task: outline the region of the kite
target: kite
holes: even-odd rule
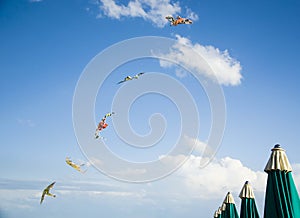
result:
[[[96,139],[100,137],[99,134],[99,132],[106,128],[108,125],[106,122],[106,118],[111,116],[115,113],[113,112],[109,113],[108,113],[103,117],[99,123],[95,133],[95,137]]]
[[[172,18],[174,17],[170,15],[165,17],[170,23],[170,26],[177,26],[179,24],[191,24],[193,23],[192,20],[191,20],[187,18],[183,18],[179,16],[178,15],[176,19]]]
[[[113,115],[115,113],[113,112],[109,113],[108,113],[103,117],[106,118]]]
[[[144,74],[144,72],[140,72],[142,73],[139,73],[132,77],[130,76],[125,77],[122,81],[118,82],[118,84],[125,82],[130,80],[137,79],[142,75]]]
[[[56,182],[54,182],[52,183],[46,187],[43,191],[40,202],[41,205],[44,199],[45,195],[51,196],[55,198],[57,196],[54,194],[52,194],[49,192],[52,187],[53,189],[53,187]]]
[[[82,173],[85,173],[87,169],[83,171],[82,171],[81,167],[85,165],[86,164],[79,164],[81,165],[75,164],[72,160],[71,161],[69,157],[66,157],[66,163],[78,171]]]

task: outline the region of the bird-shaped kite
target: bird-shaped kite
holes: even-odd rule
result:
[[[142,73],[139,73],[132,77],[130,76],[125,77],[122,81],[118,82],[118,84],[125,82],[130,80],[137,79],[142,75],[144,74],[144,72],[140,72]]]
[[[66,157],[66,163],[78,171],[82,173],[85,173],[87,169],[83,171],[83,170],[80,168],[86,164],[79,164],[81,165],[75,164],[72,160],[71,161],[69,157]]]
[[[174,17],[170,15],[165,17],[168,21],[169,21],[171,26],[177,26],[179,24],[192,24],[192,20],[191,20],[187,18],[183,18],[179,16],[178,15],[176,19],[172,18]]]
[[[56,182],[54,182],[52,183],[46,187],[43,191],[40,202],[41,205],[44,199],[45,195],[51,196],[55,198],[57,196],[54,194],[52,194],[49,192],[52,187],[53,189],[53,187]]]
[[[113,112],[109,113],[108,113],[103,117],[99,123],[95,133],[95,137],[97,140],[100,136],[99,137],[99,132],[106,128],[108,125],[106,122],[106,118],[113,115],[115,113]]]

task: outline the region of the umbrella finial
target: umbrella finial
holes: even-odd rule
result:
[[[245,184],[249,184],[249,181],[246,181]]]
[[[277,144],[273,147],[276,148],[281,148],[280,144]]]

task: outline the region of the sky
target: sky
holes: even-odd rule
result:
[[[144,0],[117,1],[109,0],[67,0],[61,1],[39,0],[1,1],[0,2],[0,55],[1,65],[0,96],[1,101],[0,114],[1,173],[0,180],[0,218],[26,217],[122,217],[156,218],[165,217],[211,217],[221,204],[228,191],[232,192],[238,211],[240,207],[239,193],[245,181],[249,180],[253,187],[257,206],[262,217],[267,176],[264,169],[274,145],[278,143],[285,149],[293,170],[293,177],[296,185],[300,190],[300,175],[299,144],[300,120],[299,55],[300,43],[299,0],[273,1],[202,0],[198,1]],[[96,126],[102,117],[111,110],[116,113],[107,119],[108,127],[100,133],[103,138],[98,140],[93,139]],[[191,25],[170,26],[166,19],[167,15],[187,17],[194,21]],[[39,203],[42,190],[53,181],[57,182],[51,191],[57,198],[46,197],[43,204]],[[77,163],[85,163],[86,172],[82,174],[73,169],[64,162],[67,156]],[[117,84],[129,75],[133,76],[140,72],[145,72],[139,79]]]

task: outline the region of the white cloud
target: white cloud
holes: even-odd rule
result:
[[[115,170],[114,175],[117,175],[121,177],[125,176],[126,177],[134,177],[142,175],[147,173],[147,170],[145,169],[138,169],[132,168],[128,168],[125,170],[120,171],[116,171]]]
[[[144,196],[144,193],[133,192],[117,191],[106,191],[88,190],[66,190],[60,189],[62,190],[56,190],[56,194],[57,192],[61,197],[62,195],[81,196],[86,195],[90,197],[116,197],[114,198],[123,197],[132,197],[139,198]]]
[[[82,197],[87,198],[93,197],[94,198],[100,198],[113,199],[111,200],[122,198],[131,199],[135,199],[135,200],[144,198],[146,194],[144,190],[137,189],[131,190],[127,190],[127,186],[126,186],[115,181],[109,180],[105,182],[103,181],[88,181],[90,180],[82,181],[78,181],[57,181],[57,183],[53,189],[51,189],[51,193],[56,194],[57,197],[56,200],[68,201],[72,198],[76,197],[78,199]],[[33,208],[39,204],[43,188],[42,185],[40,189],[34,188],[40,186],[41,181],[8,180],[4,179],[0,179],[0,184],[2,184],[2,187],[0,187],[0,200],[2,209],[11,210],[19,208],[28,210]]]
[[[187,17],[191,19],[192,20],[198,20],[198,18],[199,18],[197,14],[191,10],[192,9],[187,8],[186,13],[187,13]]]
[[[202,154],[207,146],[207,144],[203,142],[198,139],[195,139],[186,135],[184,135],[183,142],[182,146],[186,146],[187,147],[193,151],[193,154],[202,155]],[[167,155],[161,155],[159,158],[162,162],[164,165],[173,166],[177,166],[189,159],[189,157],[185,155],[179,154],[175,156]]]
[[[200,155],[204,152],[205,149],[208,145],[204,142],[198,139],[195,139],[190,137],[186,135],[184,137],[185,145],[188,146],[192,147],[194,149],[193,152],[197,154],[201,154]]]
[[[36,190],[28,189],[0,189],[0,200],[2,209],[14,208],[15,209],[19,208],[28,210],[29,209],[33,209],[32,204],[39,201],[41,194],[41,193]]]
[[[190,69],[194,70],[200,74],[217,82],[222,85],[240,85],[242,77],[241,72],[242,67],[239,62],[230,56],[228,50],[222,51],[212,46],[204,46],[200,44],[196,43],[194,44],[187,38],[176,35],[177,41],[170,50],[170,52],[166,54],[154,54],[159,57],[173,60],[175,62],[180,65],[188,66]],[[160,65],[163,67],[172,67],[175,65],[170,62],[164,61],[160,61]]]
[[[159,27],[163,27],[168,22],[165,18],[165,16],[170,15],[179,15],[182,11],[181,6],[180,8],[179,2],[172,3],[171,0],[130,0],[127,5],[119,4],[116,3],[115,0],[99,0],[100,4],[100,8],[103,13],[97,16],[102,18],[102,14],[107,16],[112,18],[119,19],[122,17],[137,17],[142,18],[145,20],[150,21],[155,25]],[[198,15],[190,9],[188,7],[186,10],[186,14],[190,16],[189,18],[194,20],[198,20]]]
[[[233,158],[227,157],[220,159],[215,159],[204,168],[200,168],[201,157],[192,155],[183,165],[178,172],[175,173],[174,177],[178,176],[180,179],[176,183],[172,183],[175,188],[181,187],[182,193],[180,193],[192,197],[202,199],[221,199],[229,191],[238,194],[244,185],[245,181],[249,181],[251,183],[255,193],[261,193],[265,191],[267,174],[262,171],[255,171],[243,165],[241,161]],[[174,161],[178,161],[178,157],[173,157]],[[168,161],[172,161],[171,157],[169,157]]]
[[[107,191],[103,192],[95,191],[95,192],[91,194],[94,195],[98,196],[97,195],[112,197],[117,197],[115,198],[124,197],[129,197],[140,198],[144,197],[145,194],[142,191],[141,193],[137,192],[121,192],[111,191]]]
[[[212,202],[217,206],[224,198],[226,193],[230,191],[233,193],[236,204],[239,205],[238,195],[243,185],[246,180],[250,181],[257,199],[258,206],[262,209],[267,176],[266,172],[260,171],[255,171],[243,164],[240,160],[229,157],[214,160],[204,168],[199,168],[201,157],[192,154],[182,167],[175,173],[161,180],[155,182],[144,184],[136,184],[124,183],[109,179],[89,178],[85,180],[59,181],[51,192],[57,195],[57,199],[46,199],[46,204],[52,203],[57,206],[60,204],[69,205],[80,202],[80,206],[90,205],[93,202],[101,202],[114,207],[123,206],[131,209],[135,206],[148,208],[157,207],[162,205],[169,211],[174,211],[174,208],[186,206],[192,208],[204,202]],[[9,211],[21,210],[25,213],[29,210],[35,210],[39,204],[40,197],[44,182],[38,181],[17,181],[0,179],[0,200],[2,209]],[[293,176],[295,183],[299,188],[300,176],[300,164],[292,164],[293,170]],[[186,142],[199,144],[199,151],[202,150],[200,145],[206,145],[200,141],[186,137]],[[184,156],[182,155],[177,157],[168,157],[167,161],[180,161]],[[87,205],[82,205],[84,201]]]
[[[183,70],[180,68],[179,68],[175,70],[175,73],[178,78],[183,78],[187,76],[187,72]]]
[[[261,196],[265,191],[267,178],[267,174],[263,170],[259,171],[255,171],[248,167],[243,165],[243,164],[240,160],[229,157],[225,157],[220,159],[215,158],[204,168],[200,168],[201,159],[207,157],[202,157],[204,151],[207,146],[206,143],[188,136],[184,136],[184,140],[185,146],[194,147],[193,155],[190,155],[186,161],[187,156],[183,155],[169,156],[164,156],[163,163],[170,165],[175,165],[186,160],[179,170],[165,180],[170,184],[166,190],[169,193],[174,193],[182,198],[186,196],[199,199],[222,199],[229,190],[237,195],[238,195],[243,186],[246,181],[250,181],[255,193]],[[293,178],[300,178],[300,164],[294,166],[296,176]],[[181,191],[177,191],[179,186]]]

